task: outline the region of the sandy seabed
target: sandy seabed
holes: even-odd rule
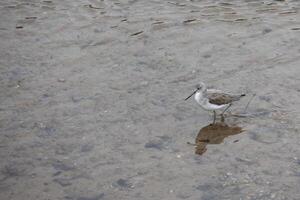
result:
[[[277,1],[273,0],[193,0],[188,1],[136,0],[76,0],[1,0],[0,5],[0,200],[7,200],[150,200],[174,200],[178,199],[199,200],[242,200],[253,199],[300,200],[300,87],[300,0]],[[243,128],[242,133],[222,138],[220,144],[207,144],[202,155],[195,154],[195,147],[186,143],[194,143],[199,131],[211,123],[211,114],[202,110],[193,100],[183,101],[194,89],[194,85],[201,81],[213,87],[236,93],[247,93],[245,97],[231,108],[232,113],[241,112],[251,97],[256,94],[247,110],[246,117],[226,117],[226,123]]]

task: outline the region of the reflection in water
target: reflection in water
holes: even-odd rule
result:
[[[200,130],[196,138],[195,143],[196,148],[195,153],[201,155],[207,150],[206,145],[209,144],[219,144],[223,142],[224,138],[233,135],[241,133],[243,131],[241,127],[235,126],[230,126],[224,123],[214,123],[216,124],[211,124],[200,129]]]

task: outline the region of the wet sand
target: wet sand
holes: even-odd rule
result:
[[[247,0],[201,1],[117,0],[111,1],[81,0],[75,1],[1,0],[0,8],[0,200],[42,199],[77,200],[189,199],[193,200],[246,199],[274,199],[283,200],[300,199],[300,139],[299,135],[300,107],[300,2],[296,0],[277,1],[267,0],[263,1]],[[226,137],[221,144],[209,144],[205,153],[201,155],[195,154],[195,148],[186,142],[194,142],[200,129],[212,123],[212,115],[203,110],[192,100],[182,101],[200,80],[213,87],[236,93],[247,93],[246,97],[237,103],[229,110],[233,113],[242,112],[252,94],[256,94],[248,109],[245,117],[227,117],[225,122],[242,128],[242,133]]]

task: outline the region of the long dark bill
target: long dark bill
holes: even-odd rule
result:
[[[196,90],[190,95],[184,100],[186,101],[187,100],[195,94],[198,90],[199,89]]]

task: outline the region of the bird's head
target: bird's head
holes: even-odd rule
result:
[[[201,83],[196,84],[196,88],[197,90],[201,90],[205,89],[205,84],[203,82],[199,82]]]
[[[201,90],[202,91],[206,90],[206,87],[204,83],[203,82],[199,82],[201,83],[196,84],[196,89],[192,94],[188,96],[185,100],[187,100],[195,94],[196,92]]]

